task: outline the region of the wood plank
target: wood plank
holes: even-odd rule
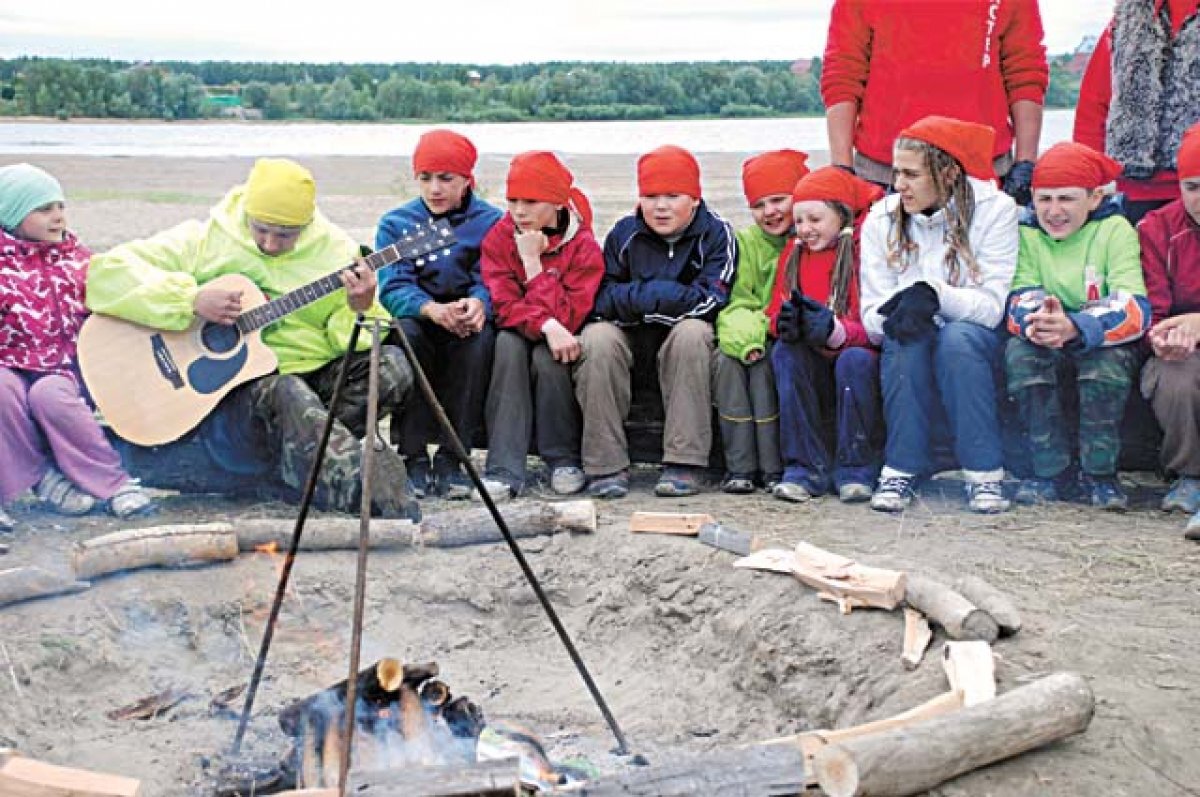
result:
[[[918,667],[928,646],[932,640],[933,634],[928,622],[922,613],[910,607],[904,607],[905,624],[903,646],[901,660],[905,669],[912,670]]]
[[[630,531],[634,533],[651,533],[687,536],[697,536],[702,525],[716,522],[712,516],[704,513],[683,513],[636,511],[630,515]]]
[[[140,781],[122,776],[59,766],[23,757],[10,757],[0,770],[0,795],[7,797],[138,797],[141,793]]]
[[[479,762],[473,762],[444,766],[414,766],[370,772],[351,772],[346,794],[368,797],[517,797],[521,796],[519,758],[508,758]]]
[[[870,607],[892,610],[904,599],[906,588],[906,576],[904,572],[865,566],[849,558],[832,553],[802,541],[795,548],[794,576],[817,590],[820,597],[836,602],[845,614],[855,608]]]
[[[994,699],[996,695],[996,686],[994,670],[994,659],[991,647],[986,641],[947,641],[943,649],[943,666],[951,688],[962,693],[965,706],[972,706]]]

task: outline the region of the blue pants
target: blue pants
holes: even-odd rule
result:
[[[919,476],[936,470],[932,452],[938,439],[948,437],[957,465],[964,470],[992,480],[1002,477],[1003,455],[997,412],[996,378],[1001,342],[1000,332],[969,322],[949,322],[933,336],[903,344],[889,337],[884,342],[881,368],[884,410],[887,432],[885,463],[890,468]]]
[[[771,354],[780,404],[780,445],[784,468],[784,481],[802,484],[811,494],[818,495],[848,483],[872,484],[877,474],[881,433],[880,426],[880,396],[878,354],[870,349],[848,348],[831,360],[805,344],[778,341]]]

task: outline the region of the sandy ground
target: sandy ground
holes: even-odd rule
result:
[[[1181,539],[1182,519],[1156,510],[1163,483],[1136,473],[1135,508],[1126,515],[1106,515],[1073,506],[1019,510],[991,519],[966,514],[955,483],[937,483],[902,517],[883,516],[826,499],[795,507],[764,496],[733,497],[714,492],[676,501],[650,497],[654,470],[638,470],[631,498],[601,505],[597,535],[537,538],[522,545],[634,747],[656,760],[818,727],[840,726],[894,714],[946,689],[936,657],[909,673],[898,664],[903,625],[900,614],[858,610],[846,617],[789,577],[734,570],[732,557],[691,540],[628,534],[628,516],[633,510],[702,511],[786,545],[803,539],[872,564],[947,576],[974,572],[1014,596],[1026,623],[1021,633],[996,643],[998,686],[1002,692],[1054,670],[1084,673],[1097,695],[1096,715],[1087,734],[958,779],[933,792],[944,797],[1042,795],[1172,796],[1200,794],[1200,611],[1200,547]],[[147,796],[200,794],[204,761],[229,745],[236,722],[208,707],[213,694],[247,680],[275,583],[277,558],[255,553],[224,565],[177,571],[150,570],[99,580],[89,592],[0,608],[0,743],[45,760],[141,777]],[[555,757],[583,753],[604,771],[619,768],[606,727],[504,546],[379,553],[371,557],[363,659],[438,660],[447,684],[480,703],[489,717],[518,721],[545,737]],[[97,250],[198,214],[244,173],[249,161],[42,158],[68,189],[74,229]],[[345,676],[355,557],[350,553],[304,554],[297,565],[251,728],[247,748],[271,756],[287,747],[274,716],[281,707]],[[21,524],[0,568],[32,563],[62,569],[72,542],[129,525],[226,519],[246,515],[291,516],[286,504],[207,497],[166,496],[160,516],[126,525],[100,515],[72,521],[20,506],[14,512]],[[324,158],[311,161],[327,214],[367,242],[379,215],[410,192],[404,165],[383,159]],[[571,165],[596,202],[601,232],[631,204],[633,158],[573,158]],[[739,156],[703,158],[709,197],[736,224],[747,223],[737,185]],[[147,721],[109,721],[104,713],[173,686],[192,695],[163,716]],[[483,162],[480,183],[487,196],[501,197],[504,163]],[[426,513],[449,508],[430,500]]]

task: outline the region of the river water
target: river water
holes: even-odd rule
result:
[[[428,125],[346,123],[180,122],[109,122],[0,122],[0,154],[52,155],[200,157],[279,155],[397,156],[409,154]],[[672,143],[697,152],[747,152],[789,147],[811,152],[827,149],[824,117],[734,120],[683,120],[477,124],[451,126],[469,136],[483,154],[509,154],[532,149],[548,149],[570,154],[626,154],[643,152],[661,144]],[[1072,110],[1047,110],[1041,141],[1042,148],[1070,138],[1074,115]]]

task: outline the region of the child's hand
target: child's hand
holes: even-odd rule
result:
[[[465,298],[456,303],[461,309],[461,321],[466,333],[463,337],[481,332],[486,320],[485,310],[483,302],[476,298]]]
[[[443,303],[431,301],[423,305],[420,312],[423,317],[460,338],[469,334],[463,325],[462,313],[458,303]]]
[[[377,283],[375,273],[362,259],[357,258],[355,265],[340,272],[339,277],[346,290],[348,303],[351,310],[359,313],[367,311],[373,304],[375,297]]]
[[[578,360],[582,352],[581,346],[578,339],[567,330],[561,323],[554,319],[550,319],[543,325],[542,329],[548,347],[555,361],[565,364]]]
[[[1155,355],[1164,360],[1175,361],[1186,359],[1195,351],[1200,340],[1200,313],[1189,313],[1165,319],[1154,326],[1148,334]]]
[[[193,308],[196,315],[205,320],[215,323],[231,325],[236,322],[242,311],[241,300],[242,292],[213,288],[199,290],[193,302]]]
[[[1061,348],[1079,335],[1079,330],[1067,314],[1058,298],[1052,295],[1046,297],[1041,308],[1027,316],[1027,338],[1033,343],[1050,348]]]
[[[548,237],[539,230],[532,230],[524,231],[517,229],[514,234],[514,239],[517,247],[518,253],[526,272],[526,280],[532,279],[542,272],[542,266],[540,258],[548,247]]]

